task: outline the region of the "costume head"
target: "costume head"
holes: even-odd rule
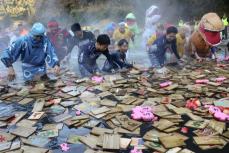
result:
[[[126,18],[126,22],[128,26],[132,26],[132,25],[136,24],[136,18],[134,14],[132,13],[128,13],[130,14],[127,14]]]
[[[218,45],[221,41],[220,33],[224,28],[223,22],[221,20],[219,16],[215,13],[208,13],[203,16],[198,26],[198,30],[200,34],[205,41],[207,43],[212,46]]]
[[[156,25],[159,21],[161,19],[161,15],[159,15],[159,10],[157,6],[153,5],[151,7],[146,10],[145,21],[145,26],[143,34],[142,45],[143,48],[146,48],[147,44],[147,43],[149,39],[152,35],[156,34]]]
[[[206,57],[210,55],[210,51],[209,51],[212,46],[216,46],[221,43],[221,40],[220,33],[224,28],[223,22],[221,20],[219,16],[215,13],[208,13],[203,16],[198,25],[197,29],[192,35],[190,39],[189,48],[190,51],[193,51],[193,46],[194,48],[194,49],[200,57]]]
[[[146,24],[145,22],[146,25],[144,26],[148,27],[152,26],[152,25],[157,23],[160,19],[161,17],[161,15],[159,15],[159,11],[158,7],[153,5],[154,6],[151,6],[148,10],[147,8],[146,15]]]

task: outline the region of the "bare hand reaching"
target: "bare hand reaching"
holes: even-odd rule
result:
[[[13,67],[9,67],[8,70],[8,79],[9,81],[13,81],[15,79],[16,75],[14,70]]]

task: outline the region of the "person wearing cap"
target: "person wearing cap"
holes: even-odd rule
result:
[[[105,61],[104,65],[102,70],[105,72],[109,72],[110,73],[112,69],[116,70],[124,68],[129,68],[133,67],[133,65],[128,63],[126,57],[126,53],[129,47],[128,41],[124,39],[121,39],[118,43],[118,50],[112,53],[111,52],[111,56],[113,60],[114,64],[113,66],[109,64],[108,60]]]
[[[36,78],[45,79],[47,78],[46,71],[46,64],[53,68],[56,73],[59,73],[60,69],[59,65],[59,61],[56,55],[54,46],[52,44],[48,38],[44,35],[45,31],[45,27],[40,23],[35,23],[32,27],[28,35],[21,37],[17,40],[11,44],[11,46],[2,52],[1,56],[1,60],[3,63],[8,69],[8,80],[12,81],[13,80],[15,79],[16,75],[13,67],[13,63],[20,57],[22,62],[22,68],[23,76],[25,81],[32,81]]]
[[[177,28],[173,26],[167,28],[166,32],[167,33],[162,36],[158,38],[154,41],[153,45],[150,46],[149,53],[150,60],[153,67],[158,67],[158,68],[162,67],[167,64],[175,63],[179,62],[178,63],[182,62],[180,59],[180,57],[177,51],[176,40],[176,35],[178,32]]]
[[[51,42],[54,46],[56,50],[57,55],[59,60],[61,61],[67,56],[68,52],[68,44],[71,37],[70,33],[65,29],[61,29],[59,26],[58,22],[55,20],[50,20],[47,25],[48,29],[47,36],[50,40]]]
[[[69,51],[70,51],[75,47],[73,46],[78,46],[80,50],[84,45],[85,45],[92,42],[96,42],[96,40],[94,34],[92,32],[84,30],[81,29],[81,25],[79,23],[75,23],[71,26],[71,30],[74,34],[74,35],[71,39],[69,43]]]
[[[91,42],[81,48],[81,52],[79,54],[78,61],[79,65],[79,69],[82,77],[86,77],[91,76],[97,72],[100,72],[99,68],[96,62],[99,57],[103,54],[107,59],[109,63],[109,64],[114,65],[112,58],[109,52],[108,47],[110,43],[110,39],[107,34],[102,34],[97,37],[96,43]]]
[[[114,31],[113,38],[117,44],[121,39],[126,39],[129,43],[131,39],[134,43],[134,34],[125,26],[125,22],[121,22],[120,24],[119,22],[119,27]]]

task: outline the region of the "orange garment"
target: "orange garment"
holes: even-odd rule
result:
[[[189,51],[190,51],[192,55],[194,50],[195,51],[196,51],[199,56],[202,57],[208,57],[210,54],[210,50],[211,46],[205,42],[205,41],[202,37],[200,33],[197,31],[193,33],[190,39],[189,47]]]
[[[21,35],[19,36],[24,36],[28,34],[28,31],[26,29],[22,29],[19,34]]]
[[[184,36],[181,35],[183,34],[178,33],[176,36],[176,38],[177,50],[181,58],[184,54],[185,50],[185,46],[186,40]]]

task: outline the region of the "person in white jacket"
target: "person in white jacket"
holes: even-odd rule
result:
[[[159,15],[159,8],[157,6],[153,5],[151,7],[146,10],[145,25],[144,31],[143,34],[143,43],[142,41],[143,48],[147,49],[146,48],[147,44],[149,38],[156,33],[156,25],[159,21],[161,19],[161,15]]]

